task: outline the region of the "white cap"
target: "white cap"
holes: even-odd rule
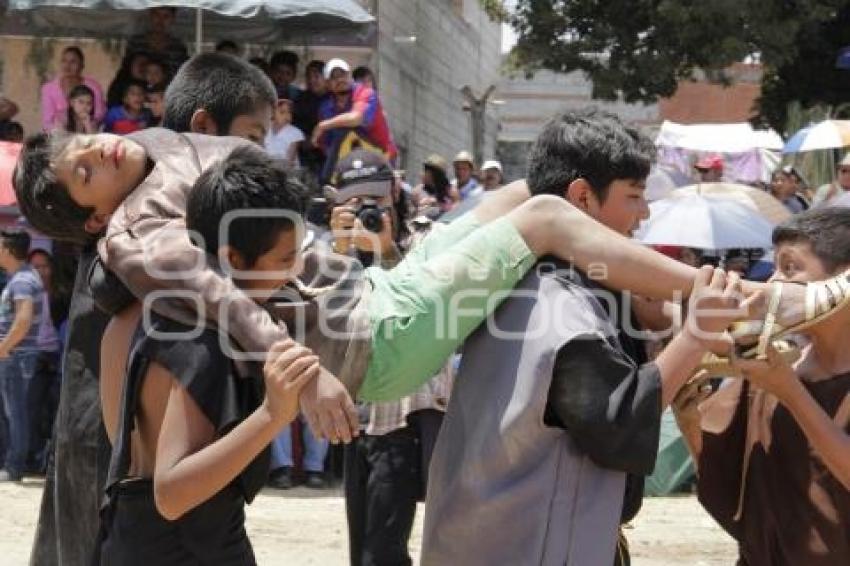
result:
[[[496,160],[488,160],[484,162],[481,168],[482,171],[489,169],[497,169],[501,174],[502,170],[502,167],[500,162]]]
[[[336,69],[340,69],[348,73],[350,72],[350,68],[347,62],[340,58],[333,58],[325,64],[324,69],[324,76],[325,80],[330,79],[332,72]]]

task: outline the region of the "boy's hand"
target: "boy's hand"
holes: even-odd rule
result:
[[[344,385],[324,368],[320,368],[320,372],[317,378],[308,382],[301,392],[300,401],[302,413],[315,436],[319,438],[326,438],[335,444],[339,442],[349,443],[353,438],[359,434],[359,421],[356,409]]]
[[[756,386],[774,395],[784,402],[790,399],[801,384],[791,365],[776,350],[771,344],[767,346],[767,360],[751,360],[737,359],[734,364],[741,372],[744,378]]]
[[[683,328],[683,334],[707,349],[722,355],[728,354],[733,344],[732,338],[726,330],[734,321],[745,318],[752,303],[760,298],[757,293],[742,303],[742,291],[739,274],[733,272],[727,273],[720,269],[704,266],[698,271],[690,301],[687,319]]]
[[[289,338],[276,343],[271,347],[263,370],[266,389],[266,396],[265,403],[269,412],[275,420],[283,424],[291,422],[297,416],[299,394],[305,384],[317,377],[320,369],[318,358],[307,348],[298,344]]]

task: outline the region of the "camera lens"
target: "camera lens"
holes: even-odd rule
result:
[[[358,217],[364,228],[375,233],[380,233],[383,228],[383,221],[381,211],[376,208],[364,208],[359,212]]]

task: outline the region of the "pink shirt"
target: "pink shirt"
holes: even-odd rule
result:
[[[60,80],[58,77],[42,85],[41,93],[42,126],[45,132],[57,128],[63,128],[67,117],[68,101],[64,94],[60,85]],[[106,107],[101,86],[92,77],[84,77],[83,83],[91,89],[94,94],[94,117],[97,122],[101,122],[106,112]]]

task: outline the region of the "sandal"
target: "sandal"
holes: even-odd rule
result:
[[[722,377],[735,376],[739,374],[734,364],[736,356],[735,354],[728,358],[711,353],[705,353],[702,361],[695,371],[694,376],[686,383],[691,383],[696,375],[705,372],[700,378]],[[801,354],[801,349],[793,342],[786,340],[776,340],[771,343],[774,348],[787,363],[792,364],[800,358]],[[753,349],[738,357],[746,359],[751,359],[756,358],[756,349]]]
[[[817,324],[850,305],[850,270],[824,281],[806,284],[804,321],[785,328],[776,321],[783,287],[788,282],[774,282],[766,314],[763,322],[751,321],[742,321],[733,325],[733,337],[756,334],[760,330],[757,347],[745,353],[745,357],[764,359],[768,343],[791,333],[800,332]]]

